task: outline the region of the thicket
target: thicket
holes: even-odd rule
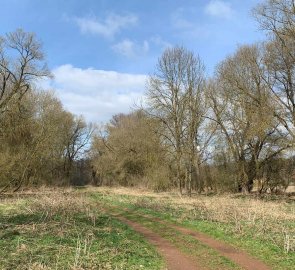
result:
[[[45,91],[38,88],[40,80],[52,76],[46,66],[41,44],[33,33],[27,33],[21,29],[0,38],[0,192],[11,190],[17,191],[23,186],[28,186],[44,184],[51,185],[62,185],[71,183],[74,175],[77,159],[81,159],[84,149],[90,138],[92,127],[84,121],[82,117],[78,117],[65,110],[57,97],[50,91]]]

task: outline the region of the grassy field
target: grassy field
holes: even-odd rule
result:
[[[22,199],[6,199],[0,201],[0,270],[29,269],[115,269],[162,269],[163,261],[152,246],[147,243],[142,237],[117,220],[107,214],[95,203],[88,199],[88,195],[75,192],[67,194],[63,194],[59,192],[55,192],[49,195],[39,195]]]
[[[198,263],[209,269],[241,269],[238,265],[221,255],[215,250],[207,246],[188,235],[184,235],[168,224],[176,224],[186,227],[192,228],[240,248],[269,265],[272,269],[291,270],[295,264],[295,244],[292,240],[295,235],[295,214],[294,202],[285,200],[275,201],[260,200],[243,196],[228,195],[220,196],[196,196],[192,198],[181,197],[175,193],[154,193],[146,191],[117,188],[87,188],[77,190],[73,189],[52,191],[38,192],[33,195],[0,199],[0,269],[150,269],[163,269],[165,264],[154,247],[147,243],[143,237],[118,220],[115,215],[119,215],[139,223],[167,240],[184,253],[198,259]],[[161,218],[166,224],[159,223],[154,218]]]
[[[133,214],[148,214],[155,217],[159,217],[174,224],[179,224],[205,233],[211,236],[239,247],[255,257],[265,262],[274,269],[293,269],[295,264],[295,205],[294,201],[288,200],[281,200],[277,201],[256,199],[251,197],[234,195],[212,196],[198,196],[191,198],[181,197],[175,193],[152,193],[147,191],[124,189],[109,189],[105,188],[91,195],[97,200],[108,205],[116,205],[116,207],[129,208]]]

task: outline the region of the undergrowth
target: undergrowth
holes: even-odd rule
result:
[[[82,194],[73,193],[69,194],[54,193],[48,196],[39,196],[20,200],[12,199],[0,201],[0,269],[10,270],[65,269],[78,270],[87,269],[161,269],[163,262],[153,247],[148,244],[142,237],[117,220],[105,213],[95,204]]]

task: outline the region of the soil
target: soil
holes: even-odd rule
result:
[[[249,270],[271,270],[271,268],[266,265],[262,262],[243,251],[221,241],[213,239],[213,238],[205,234],[177,225],[169,223],[158,218],[155,218],[148,215],[140,215],[143,217],[147,218],[151,220],[168,226],[175,229],[180,232],[184,234],[189,235],[193,237],[202,243],[217,251],[223,256],[229,259],[244,269]],[[169,242],[160,236],[136,222],[127,219],[119,215],[116,215],[116,219],[117,218],[134,229],[136,231],[141,234],[152,244],[158,249],[159,253],[163,256],[166,261],[167,267],[168,270],[177,270],[204,269],[206,268],[202,267],[190,258],[185,255],[175,247]],[[126,211],[130,212],[130,209],[125,209]]]
[[[197,263],[190,258],[185,255],[175,247],[166,240],[157,234],[137,223],[120,216],[115,217],[132,228],[137,232],[143,235],[149,242],[155,246],[160,254],[165,258],[166,264],[168,270],[201,270],[205,268],[200,267]]]
[[[214,239],[204,234],[185,228],[173,225],[172,227],[185,234],[192,236],[199,241],[216,250],[222,255],[226,257],[245,269],[250,270],[269,270],[271,269],[262,262],[252,257],[246,253],[220,241]]]

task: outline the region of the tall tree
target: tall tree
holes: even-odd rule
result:
[[[204,76],[204,67],[199,57],[182,47],[167,48],[158,61],[155,74],[150,77],[147,91],[148,109],[149,113],[158,119],[162,124],[163,130],[160,132],[164,142],[170,146],[172,155],[174,157],[176,168],[176,176],[180,193],[182,193],[183,185],[182,173],[185,161],[183,159],[186,151],[186,158],[188,171],[189,175],[188,179],[188,190],[190,193],[192,176],[196,163],[197,137],[203,111],[201,104],[201,93],[203,88]]]
[[[254,179],[258,177],[262,166],[270,159],[282,152],[287,146],[283,142],[284,135],[280,130],[279,125],[274,117],[275,105],[272,100],[272,95],[268,92],[266,84],[262,76],[264,70],[263,59],[263,48],[258,45],[240,47],[233,56],[229,57],[220,64],[217,71],[218,75],[216,82],[212,82],[208,93],[211,104],[213,119],[219,126],[221,133],[226,140],[232,157],[237,167],[237,171],[236,186],[238,190],[243,189],[248,192],[252,191]]]
[[[11,102],[19,102],[25,94],[32,86],[33,83],[38,79],[44,77],[48,77],[50,74],[44,61],[44,55],[42,49],[41,43],[38,41],[33,33],[24,32],[23,30],[19,29],[14,32],[9,33],[5,36],[0,38],[0,114],[8,110]]]
[[[284,128],[288,131],[289,135],[295,139],[295,134],[294,130],[295,126],[295,77],[294,73],[295,67],[295,5],[293,0],[268,0],[255,7],[254,14],[262,29],[266,31],[270,35],[266,47],[264,62],[268,71],[264,77],[264,80],[275,101],[279,108],[276,112],[276,116]]]

